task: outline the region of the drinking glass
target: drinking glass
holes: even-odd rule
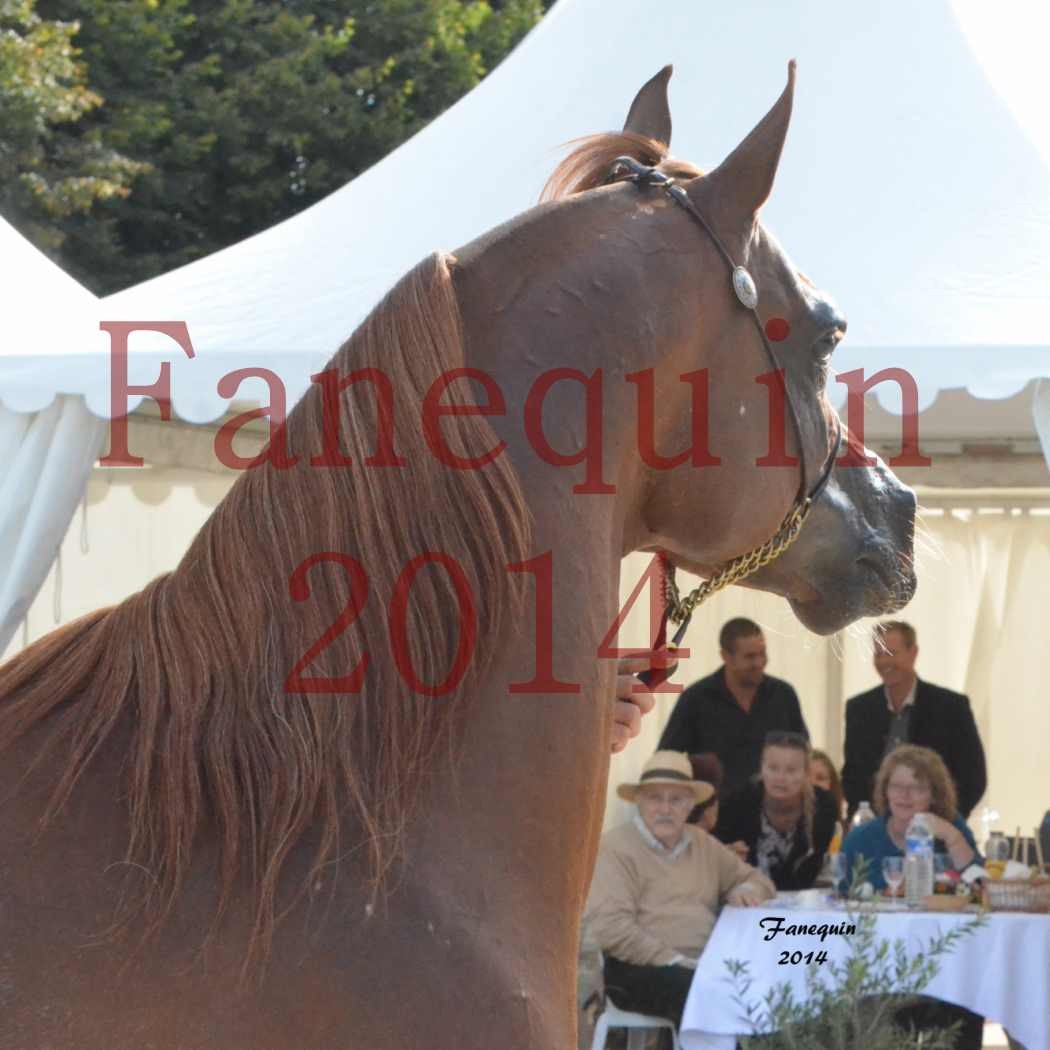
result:
[[[887,885],[893,894],[894,907],[898,902],[897,893],[904,879],[903,858],[899,857],[885,857],[882,861],[882,873]]]
[[[996,831],[990,834],[986,844],[984,866],[992,879],[1001,879],[1004,875],[1006,864],[1010,856],[1009,844],[1002,832]]]
[[[840,896],[846,896],[848,892],[848,875],[845,856],[841,851],[825,856],[825,878],[830,882],[829,899],[833,900]]]

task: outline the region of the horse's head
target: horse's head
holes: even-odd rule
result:
[[[676,287],[696,300],[693,328],[655,369],[664,396],[656,407],[654,432],[660,449],[696,448],[697,380],[684,394],[679,376],[706,366],[710,452],[722,462],[699,470],[710,478],[698,483],[694,462],[668,469],[646,467],[641,532],[631,546],[665,549],[673,563],[708,576],[712,568],[765,542],[776,532],[794,500],[816,493],[813,508],[796,542],[776,560],[749,577],[748,584],[785,595],[806,627],[828,634],[859,617],[887,614],[907,602],[915,590],[912,551],[915,497],[885,466],[849,467],[837,464],[839,427],[825,393],[832,355],[847,326],[834,301],[796,268],[756,215],[770,193],[790,118],[795,64],[791,63],[787,87],[768,114],[718,168],[705,175],[665,156],[671,128],[666,91],[670,67],[644,85],[631,107],[624,132],[661,144],[659,171],[675,176],[685,193],[676,203],[656,185],[632,191],[663,205],[662,224],[676,223],[693,242],[691,259],[682,258]],[[730,278],[733,264],[746,268],[758,292],[753,311],[739,301]],[[783,386],[772,376],[782,369]]]

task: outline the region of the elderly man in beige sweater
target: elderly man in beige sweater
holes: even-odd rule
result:
[[[774,883],[701,828],[685,823],[693,806],[708,800],[715,791],[711,785],[694,779],[687,754],[660,750],[647,763],[637,784],[619,785],[619,796],[638,805],[633,819],[603,835],[585,914],[589,935],[603,951],[606,993],[619,1008],[668,1018],[678,1026],[697,960],[713,929],[722,904],[753,907],[775,895]]]

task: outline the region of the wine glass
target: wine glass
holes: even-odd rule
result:
[[[886,883],[893,895],[895,904],[899,888],[904,879],[903,858],[899,857],[885,857],[882,861],[882,872]]]

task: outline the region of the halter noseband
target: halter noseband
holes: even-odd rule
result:
[[[795,401],[785,379],[784,386],[799,453],[800,481],[795,501],[773,537],[761,546],[731,560],[687,596],[681,599],[675,582],[673,566],[663,556],[667,608],[660,634],[664,634],[667,618],[678,625],[672,644],[680,643],[696,606],[721,589],[748,576],[781,555],[796,539],[814,503],[829,482],[841,441],[841,422],[836,414],[834,418],[834,440],[820,475],[810,491],[807,486],[807,472],[800,420]],[[757,313],[758,296],[755,284],[747,269],[737,264],[682,187],[671,177],[628,156],[615,159],[609,180],[624,172],[628,174],[620,181],[630,181],[641,187],[654,186],[661,189],[690,215],[708,235],[730,269],[735,297],[752,317],[773,371],[781,373],[780,366]]]

